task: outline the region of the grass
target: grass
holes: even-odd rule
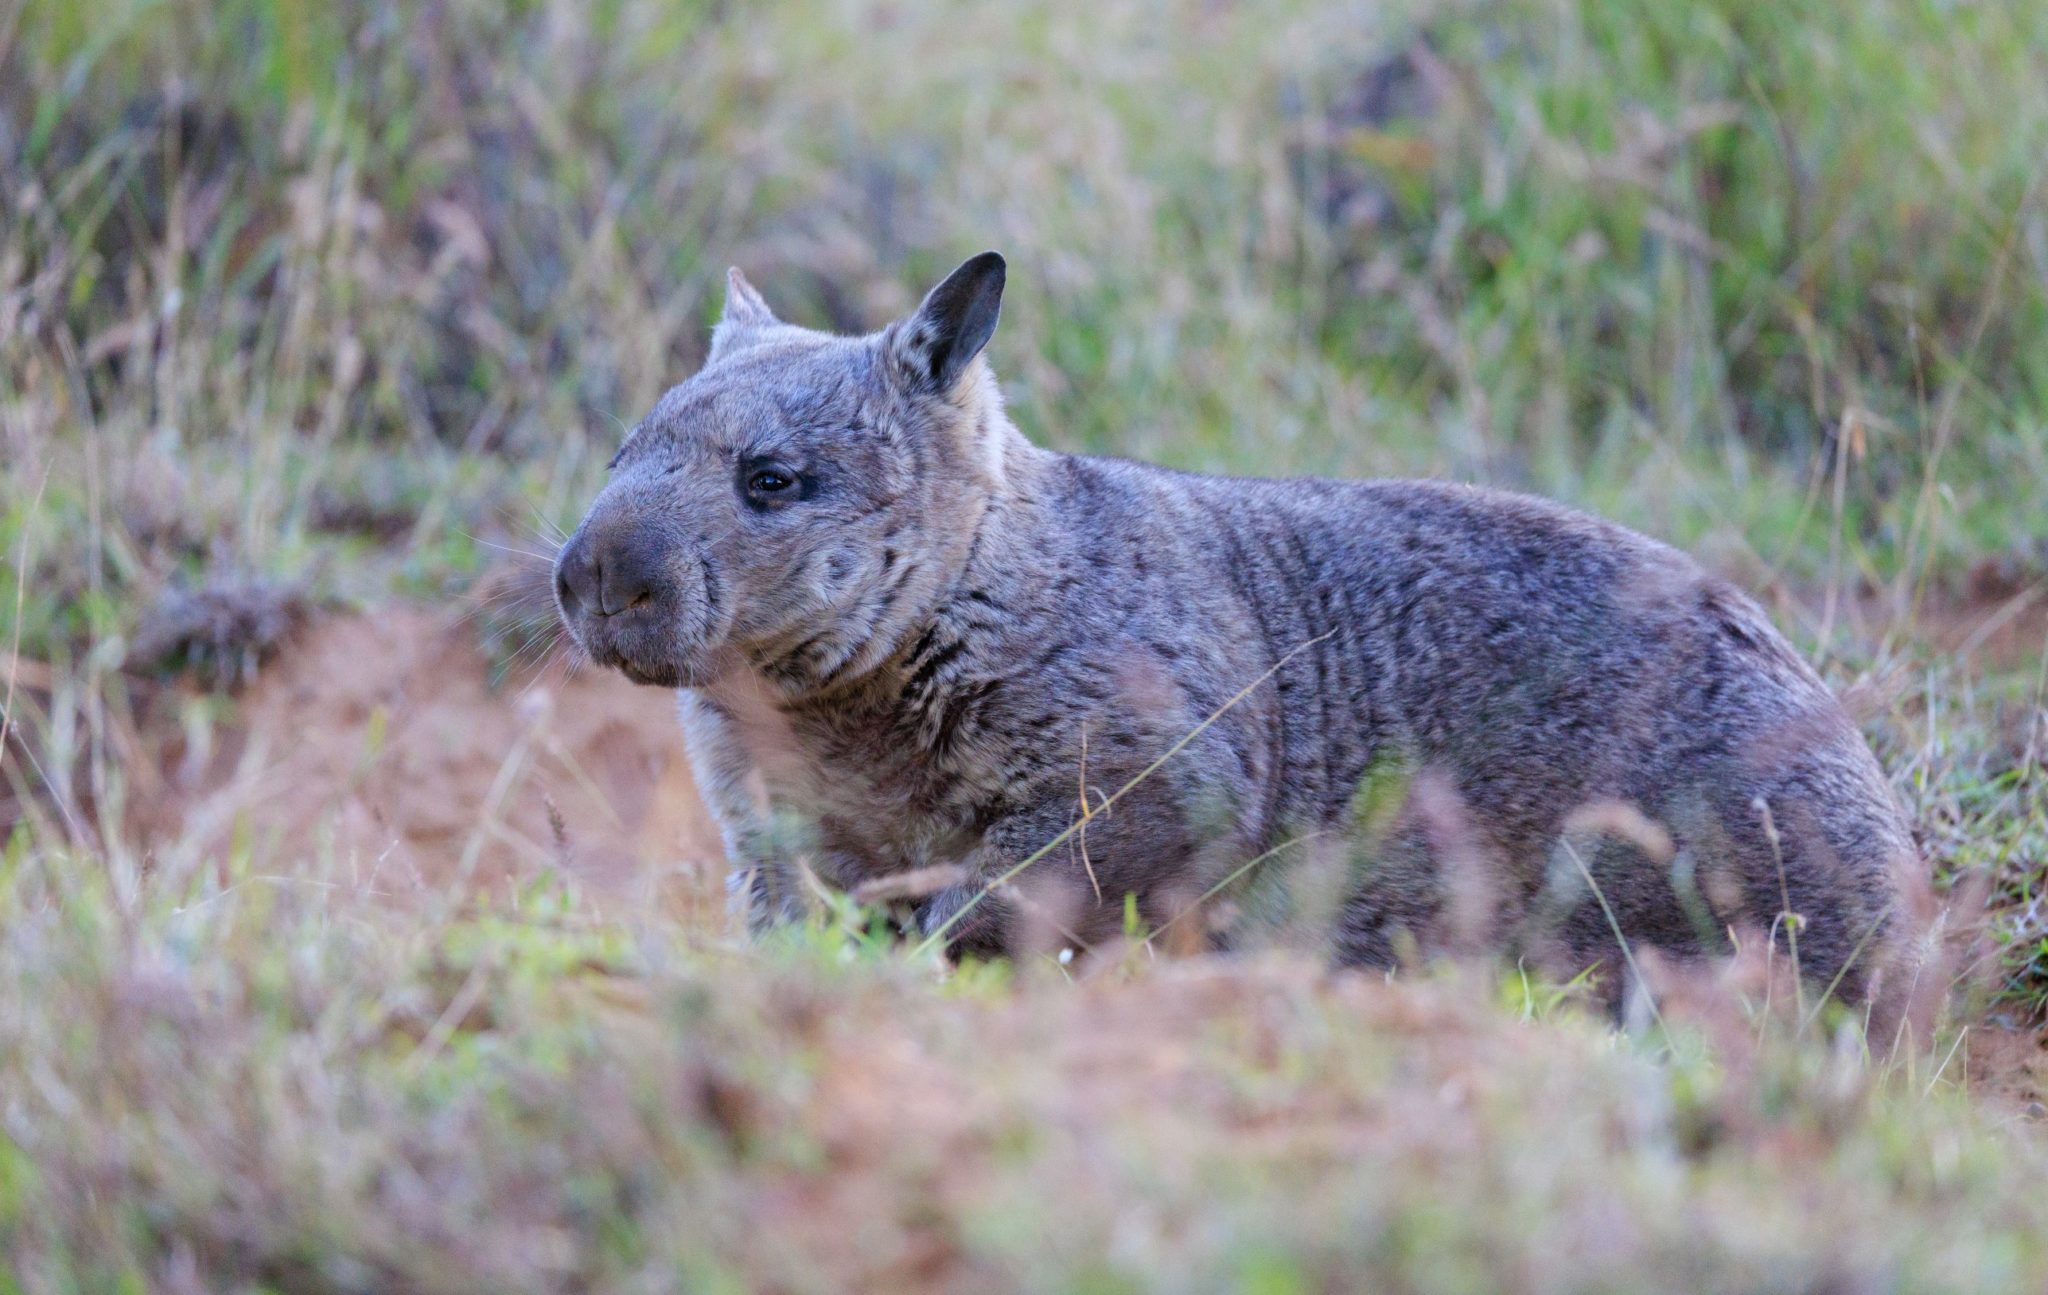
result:
[[[1069,985],[1048,961],[1009,978],[936,980],[928,963],[822,925],[752,950],[654,919],[618,917],[553,886],[492,911],[378,904],[310,875],[267,885],[229,871],[125,885],[97,868],[16,859],[5,876],[7,1004],[0,1011],[7,1140],[0,1147],[0,1228],[21,1289],[533,1290],[946,1288],[1041,1289],[1944,1289],[2029,1288],[2048,1276],[2041,1147],[1964,1100],[1959,1068],[1863,1065],[1853,1022],[1804,1039],[1783,1018],[1759,1035],[1731,1006],[1675,1008],[1663,1039],[1614,1037],[1591,1015],[1520,1000],[1473,971],[1388,983],[1332,977],[1305,963],[1128,962]]]
[[[2043,1284],[2039,1138],[1963,1076],[1985,1031],[2034,1029],[2048,1009],[2048,805],[2041,588],[2048,571],[2048,348],[2048,7],[2022,4],[1475,0],[879,4],[376,0],[21,0],[0,7],[0,828],[0,1241],[13,1289],[813,1289],[861,1284],[1074,1289],[1985,1289]],[[294,625],[393,601],[469,609],[501,676],[518,684],[533,652],[519,581],[492,574],[572,522],[623,428],[700,359],[727,263],[740,263],[787,317],[847,329],[879,325],[960,257],[989,245],[1009,255],[1011,284],[993,356],[1020,424],[1041,442],[1228,472],[1447,475],[1551,493],[1685,545],[1762,594],[1852,700],[1945,886],[1987,915],[1983,962],[1961,966],[1947,1029],[1922,1052],[1859,1067],[1853,1022],[1783,1023],[1739,977],[1655,1037],[1616,1036],[1570,1006],[1578,992],[1487,967],[1365,986],[1282,962],[1220,968],[1136,955],[1080,987],[1054,965],[940,977],[923,957],[831,927],[749,951],[703,917],[627,911],[536,864],[490,895],[379,875],[375,859],[302,858],[246,824],[219,844],[143,812],[180,768],[241,741],[239,688],[292,652]]]

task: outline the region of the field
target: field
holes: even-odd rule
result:
[[[833,1290],[1966,1291],[2048,1289],[2048,773],[2048,5],[1907,0],[1236,0],[803,0],[757,8],[678,0],[0,0],[0,1184],[0,1292]],[[718,846],[689,781],[666,697],[575,666],[554,625],[545,572],[627,426],[700,361],[733,263],[794,322],[864,331],[906,311],[957,259],[990,246],[1010,259],[994,362],[1019,425],[1039,443],[1227,473],[1445,476],[1549,494],[1680,544],[1758,596],[1843,695],[1893,777],[1943,902],[1926,1033],[1880,1038],[1754,956],[1684,979],[1619,1029],[1574,985],[1492,962],[1334,975],[1308,949],[1186,957],[1142,928],[1108,955],[947,968],[836,901],[808,927],[749,943],[727,919]]]

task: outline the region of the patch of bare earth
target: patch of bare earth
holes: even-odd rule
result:
[[[158,796],[142,808],[147,838],[221,856],[247,840],[258,859],[298,860],[306,875],[387,887],[395,893],[474,886],[496,890],[559,868],[601,897],[661,898],[693,907],[709,903],[722,887],[722,849],[691,782],[670,696],[595,670],[572,673],[559,663],[494,688],[474,627],[445,614],[393,604],[372,612],[324,618],[303,631],[240,699],[234,717],[174,755]]]
[[[2048,1105],[2041,1100],[2048,1091],[2048,1048],[2041,1033],[2036,1029],[1997,1023],[1987,1023],[1972,1027],[1965,1040],[1965,1081],[1974,1093],[2033,1119],[2048,1118]]]

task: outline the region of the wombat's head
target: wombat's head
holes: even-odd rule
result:
[[[703,686],[738,665],[753,667],[792,695],[812,692],[858,676],[889,657],[959,571],[988,502],[1002,487],[1005,441],[1014,437],[980,353],[995,328],[1006,271],[1002,257],[990,251],[967,261],[930,293],[916,313],[866,337],[838,337],[783,324],[735,269],[705,367],[664,396],[618,450],[608,482],[556,560],[556,592],[562,620],[591,657],[645,684]]]

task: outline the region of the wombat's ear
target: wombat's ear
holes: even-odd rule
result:
[[[710,351],[711,359],[730,349],[742,336],[758,328],[775,325],[778,321],[764,299],[736,266],[728,270],[726,299],[721,317],[713,332]]]
[[[967,260],[931,291],[918,310],[893,328],[889,347],[906,381],[933,393],[947,393],[980,352],[996,329],[1006,274],[1006,263],[1001,255],[990,250]]]

